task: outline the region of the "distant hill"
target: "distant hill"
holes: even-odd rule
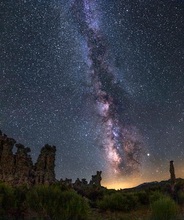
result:
[[[132,188],[125,189],[122,191],[133,191],[148,190],[165,189],[170,188],[171,184],[171,181],[169,180],[165,180],[158,182],[159,181],[147,182],[143,183],[137,186]],[[184,186],[184,179],[180,178],[178,178],[176,179],[175,188],[178,190],[182,188],[183,190]]]

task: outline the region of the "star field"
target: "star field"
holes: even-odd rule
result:
[[[58,0],[46,1],[26,0],[17,2],[9,0],[0,2],[1,7],[2,29],[0,39],[1,45],[0,60],[0,129],[9,136],[24,144],[32,149],[33,160],[36,160],[41,147],[47,143],[57,146],[56,171],[57,178],[88,178],[99,169],[103,171],[104,185],[111,187],[127,187],[146,181],[158,180],[169,177],[168,173],[169,161],[174,159],[177,176],[184,177],[183,165],[184,161],[184,56],[184,0],[154,1],[137,0],[133,2],[129,0],[122,1],[104,0],[94,0],[92,17],[87,17],[91,28],[98,28],[107,52],[104,62],[108,67],[113,75],[113,79],[118,86],[118,90],[110,87],[105,91],[115,99],[118,110],[118,119],[124,125],[131,126],[139,132],[143,143],[140,172],[129,176],[109,176],[110,165],[101,143],[103,126],[99,121],[89,69],[90,62],[88,51],[89,39],[87,44],[84,30],[85,26],[84,17],[80,17],[80,21],[76,19],[72,6],[74,1]],[[104,85],[108,82],[108,78],[103,77],[101,81]],[[75,9],[81,13],[80,4]],[[96,23],[90,23],[90,21],[99,21]]]

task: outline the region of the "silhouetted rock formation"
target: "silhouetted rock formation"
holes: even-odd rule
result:
[[[60,181],[61,185],[63,185],[69,187],[74,188],[76,191],[81,192],[86,189],[93,188],[99,188],[101,187],[101,183],[102,177],[101,178],[102,171],[97,171],[97,174],[96,175],[92,175],[92,177],[89,183],[88,182],[87,180],[83,178],[81,181],[78,177],[74,183],[72,183],[72,179],[68,179],[66,178],[65,180],[61,179]]]
[[[33,164],[31,156],[28,154],[32,151],[27,147],[21,144],[16,144],[16,141],[13,139],[8,137],[0,131],[0,181],[5,182],[12,185],[21,185],[25,184],[30,186],[40,184],[50,184],[58,182],[55,178],[55,174],[54,170],[55,166],[55,158],[56,148],[55,146],[51,146],[47,144],[42,148],[39,156],[36,163]],[[83,191],[81,190],[90,188],[99,189],[101,186],[101,180],[102,180],[101,176],[102,172],[101,171],[97,171],[96,175],[92,175],[90,182],[88,183],[86,179],[81,180],[78,178],[73,184],[71,179],[59,180],[60,184],[69,187],[73,188],[78,191]],[[17,149],[15,154],[13,153],[13,149],[14,145]]]
[[[15,172],[14,176],[15,184],[22,184],[26,183],[29,184],[33,184],[34,182],[34,175],[33,164],[32,159],[28,153],[31,152],[30,148],[26,148],[24,145],[20,144],[16,144],[17,151],[15,155]]]
[[[35,165],[33,165],[32,159],[28,153],[31,151],[30,149],[21,144],[15,144],[17,142],[13,139],[8,137],[0,131],[0,181],[15,185],[28,184],[28,185],[37,184],[52,184],[55,180],[55,174],[54,170],[55,164],[55,156],[56,148],[55,146],[45,145],[41,150],[41,152]],[[13,155],[13,149],[14,145],[16,146],[17,152]]]
[[[174,166],[174,161],[170,161],[170,176],[171,184],[174,184],[176,180]]]
[[[174,199],[176,199],[175,190],[175,186],[176,180],[174,166],[174,161],[170,161],[170,178],[171,186],[170,184],[171,189],[171,193]]]
[[[90,182],[90,185],[94,185],[100,187],[101,185],[101,179],[102,181],[101,175],[102,171],[97,171],[97,174],[96,175],[92,175],[92,178]]]
[[[60,181],[61,185],[62,185],[72,188],[73,187],[72,180],[73,179],[70,179],[66,178],[65,180],[61,179]]]
[[[1,135],[0,138],[0,180],[5,181],[9,183],[10,183],[14,180],[15,168],[15,157],[12,151],[13,147],[16,142],[14,139],[10,138],[9,138],[5,135]]]
[[[80,180],[78,177],[77,179],[73,185],[73,188],[77,190],[81,190],[87,186],[89,186],[89,185],[86,179],[84,179]]]
[[[38,184],[47,184],[54,183],[55,181],[55,174],[54,170],[55,166],[55,157],[56,147],[54,146],[45,145],[41,150],[41,152],[35,165],[35,183]]]

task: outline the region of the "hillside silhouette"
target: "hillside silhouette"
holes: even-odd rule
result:
[[[101,171],[97,171],[95,176],[93,174],[89,182],[85,179],[80,180],[79,178],[73,183],[72,179],[58,180],[55,177],[55,173],[54,169],[55,165],[56,147],[52,146],[46,144],[42,149],[35,164],[33,163],[30,154],[30,149],[20,144],[16,144],[15,140],[0,132],[0,219],[30,219],[83,220],[103,220],[126,220],[150,220],[178,220],[184,219],[183,209],[184,207],[184,180],[180,178],[175,178],[174,165],[172,160],[168,169],[170,172],[170,177],[167,181],[144,183],[133,188],[120,190],[110,189],[101,186]],[[13,153],[13,147],[17,147],[17,151]]]

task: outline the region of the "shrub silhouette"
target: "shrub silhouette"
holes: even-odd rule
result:
[[[54,220],[69,220],[67,219],[76,220],[84,220],[88,219],[89,207],[86,201],[74,191],[70,190],[71,191],[61,191],[61,189],[57,186],[38,186],[33,188],[32,188],[30,192],[27,194],[26,199],[28,204],[30,208],[38,213],[39,217],[48,217]]]
[[[138,198],[139,203],[142,205],[148,205],[149,203],[149,194],[144,191],[140,191],[136,193],[136,194]]]
[[[156,201],[158,201],[158,200],[163,198],[164,197],[166,196],[161,192],[157,190],[150,193],[149,201],[150,203],[151,204]]]
[[[181,190],[177,192],[177,202],[181,205],[183,205],[184,203],[184,192]]]
[[[0,183],[0,216],[3,216],[7,214],[5,213],[12,212],[15,207],[16,202],[16,198],[14,194],[14,189],[11,187],[3,183]]]
[[[176,218],[177,217],[178,209],[178,208],[175,202],[171,198],[167,197],[163,197],[156,201],[151,204],[152,216],[152,220],[172,220]]]
[[[109,195],[105,195],[103,199],[99,201],[98,202],[98,207],[103,210],[118,211],[130,211],[136,208],[138,204],[138,199],[136,195],[132,193],[124,194],[121,192],[116,192],[118,193],[113,193]]]

